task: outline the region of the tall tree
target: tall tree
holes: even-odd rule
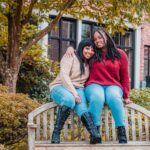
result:
[[[91,18],[96,19],[99,24],[105,24],[106,29],[111,29],[112,31],[121,30],[126,27],[127,27],[126,23],[128,22],[134,25],[139,25],[141,21],[144,12],[149,16],[150,12],[150,0],[143,0],[145,1],[137,0],[128,0],[124,1],[116,0],[0,0],[0,17],[1,21],[0,26],[0,31],[1,35],[0,35],[2,42],[0,42],[0,76],[5,85],[9,87],[9,92],[16,92],[16,84],[21,63],[28,50],[35,44],[44,36],[53,29],[60,19],[63,14],[70,14],[74,17],[80,19],[85,16],[89,16]],[[42,30],[38,30],[37,27],[42,21],[49,21],[49,25]],[[49,12],[52,10],[56,10],[57,16],[52,20],[49,19]],[[4,50],[8,51],[4,54],[3,52]]]

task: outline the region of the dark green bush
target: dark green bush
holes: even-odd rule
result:
[[[29,94],[31,98],[35,98],[36,99],[44,101],[42,102],[46,102],[50,101],[49,94],[49,88],[48,86],[50,82],[54,79],[59,71],[59,66],[57,62],[54,62],[48,59],[44,56],[43,55],[43,50],[37,45],[33,47],[32,48],[27,54],[21,66],[18,80],[17,85],[17,92],[26,93],[28,93]]]
[[[4,90],[2,90],[2,93],[0,90],[0,143],[3,144],[7,144],[5,145],[16,143],[24,139],[25,138],[27,138],[27,127],[28,113],[39,106],[41,105],[36,101],[31,99],[30,99],[28,95],[22,94],[15,94],[5,93]],[[2,89],[3,89],[3,85],[0,85],[0,89]],[[5,87],[4,88],[5,90]]]
[[[150,109],[150,88],[143,88],[139,89],[133,89],[130,91],[130,95],[129,96],[131,100],[135,103],[140,105],[148,109],[149,111]]]

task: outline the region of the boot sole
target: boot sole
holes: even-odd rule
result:
[[[51,144],[60,144],[60,142],[53,142],[52,140]]]
[[[100,143],[101,145],[102,141],[101,138],[95,138],[91,140],[90,139],[90,144],[96,144]]]
[[[119,144],[127,144],[127,141],[120,141]]]

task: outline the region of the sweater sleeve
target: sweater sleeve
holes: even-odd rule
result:
[[[63,57],[60,63],[60,76],[63,86],[75,96],[79,95],[78,94],[72,83],[71,78],[70,80],[70,75],[73,63],[74,57],[73,55],[73,57],[69,57],[63,56]]]
[[[120,50],[121,57],[121,61],[120,76],[120,81],[123,88],[123,98],[128,98],[129,92],[129,86],[130,88],[129,83],[130,85],[129,78],[129,68],[128,64],[129,66],[128,62],[128,58],[126,54],[123,50]]]

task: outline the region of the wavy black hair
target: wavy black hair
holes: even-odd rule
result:
[[[94,42],[89,38],[85,38],[87,39],[83,39],[79,44],[76,52],[75,53],[80,63],[80,69],[81,75],[84,74],[85,71],[84,66],[85,61],[89,62],[88,61],[90,60],[85,60],[84,56],[83,55],[83,50],[85,46],[92,46],[94,49]]]
[[[104,38],[103,36],[105,35],[107,39],[106,40],[107,44],[106,42],[107,55],[106,53],[106,59],[110,59],[113,63],[115,59],[120,59],[121,57],[121,55],[117,49],[117,47],[114,41],[110,35],[102,28],[100,28],[102,27],[98,28],[95,30],[94,30],[92,38],[92,39],[94,43],[94,36],[95,32],[97,32]],[[97,48],[95,45],[95,53],[94,57],[93,57],[91,62],[103,61],[102,60],[104,59],[102,54],[102,50],[101,48]],[[103,35],[101,34],[104,33]]]

